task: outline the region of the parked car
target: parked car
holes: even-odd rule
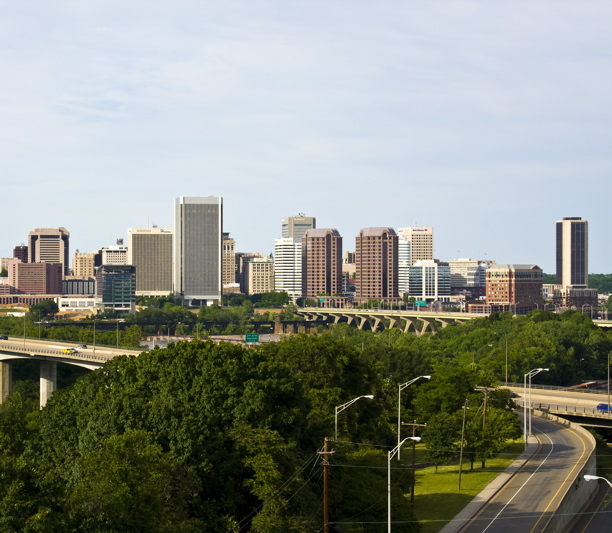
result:
[[[8,340],[8,336],[6,335],[0,335],[0,340]]]
[[[603,411],[608,412],[611,408],[611,406],[609,404],[605,403],[601,403],[597,405],[597,409],[600,411]]]

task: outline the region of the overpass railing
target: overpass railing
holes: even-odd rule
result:
[[[43,355],[67,359],[78,359],[86,361],[108,362],[114,356],[104,356],[82,353],[83,352],[70,353],[70,354],[61,352],[61,350],[53,350],[46,348],[35,348],[0,344],[0,350],[3,350],[7,352],[14,352],[26,354],[33,356]]]

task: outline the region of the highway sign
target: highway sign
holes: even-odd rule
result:
[[[416,300],[415,303],[416,306],[426,306],[427,304],[427,302],[423,300]]]
[[[260,338],[259,334],[255,333],[250,333],[245,335],[245,341],[248,343],[258,343],[260,339]]]

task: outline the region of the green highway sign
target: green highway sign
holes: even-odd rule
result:
[[[257,343],[259,342],[260,338],[259,334],[255,333],[249,333],[245,335],[245,341],[248,343]]]
[[[426,306],[427,304],[427,302],[423,300],[416,300],[415,303],[416,306]]]
[[[324,303],[325,299],[326,298],[319,298],[319,302],[322,303]]]

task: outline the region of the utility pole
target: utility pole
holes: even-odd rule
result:
[[[492,390],[497,390],[493,387],[475,387],[474,390],[479,391],[484,393],[483,417],[483,439],[484,437],[484,433],[486,425],[487,410],[488,402],[488,393]],[[481,465],[484,470],[485,467],[485,459],[481,460]]]
[[[329,441],[328,437],[325,437],[324,442],[324,447],[323,452],[319,452],[317,453],[323,457],[322,462],[324,473],[323,479],[324,483],[323,503],[324,509],[324,522],[323,533],[329,533],[329,486],[328,482],[329,476],[329,468],[330,464],[328,458],[336,452],[334,451],[329,451]]]
[[[417,424],[416,420],[412,423],[406,423],[402,422],[402,425],[408,426],[412,426],[412,435],[413,439],[412,452],[412,458],[411,481],[411,504],[414,504],[415,484],[415,465],[416,453],[415,446],[417,441],[413,438],[416,437],[416,427],[424,427],[428,424]]]

